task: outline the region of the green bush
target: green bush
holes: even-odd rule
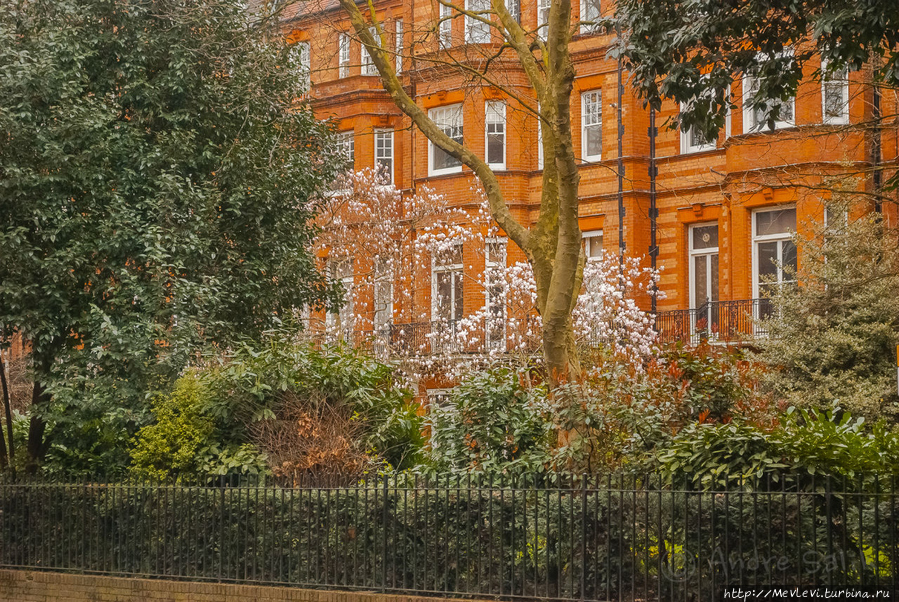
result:
[[[264,466],[264,458],[251,446],[222,443],[213,420],[203,412],[209,392],[194,373],[188,373],[177,381],[171,394],[158,396],[152,403],[152,413],[156,422],[142,428],[134,438],[131,452],[132,470],[138,476],[160,479],[174,474],[196,472],[219,474],[257,472]]]
[[[547,419],[547,392],[543,386],[525,386],[523,375],[505,367],[476,373],[453,389],[446,404],[430,408],[429,423],[431,432],[430,461],[434,470],[510,473],[523,473],[546,470],[551,460],[552,425]]]
[[[835,404],[872,422],[882,417],[899,421],[899,397],[896,390],[895,352],[899,339],[899,228],[889,225],[879,214],[871,213],[855,218],[851,202],[833,202],[828,208],[831,219],[825,224],[814,224],[813,235],[796,239],[802,259],[796,278],[802,285],[781,287],[773,300],[776,309],[764,325],[771,335],[763,340],[758,359],[770,365],[762,384],[790,405],[823,411]]]
[[[414,464],[423,445],[422,420],[410,392],[401,386],[391,367],[344,348],[328,347],[318,350],[283,333],[271,333],[263,346],[248,344],[226,354],[215,355],[202,366],[179,378],[171,394],[158,396],[152,404],[153,423],[141,429],[134,438],[131,452],[132,468],[137,474],[156,477],[193,471],[216,474],[253,473],[270,470],[279,474],[293,471],[356,472],[384,463],[401,470]]]
[[[846,412],[816,412],[791,408],[777,427],[767,430],[740,421],[723,424],[691,424],[675,436],[670,444],[656,456],[656,465],[663,473],[676,479],[692,478],[696,480],[705,479],[711,484],[725,478],[763,477],[785,473],[806,476],[821,474],[850,478],[899,474],[899,433],[882,421],[867,429],[863,418],[854,419]]]
[[[203,410],[215,420],[227,440],[260,443],[253,435],[259,425],[281,423],[299,417],[308,420],[335,412],[346,412],[347,419],[340,427],[350,429],[335,436],[344,436],[353,450],[398,469],[408,468],[417,462],[424,443],[422,420],[411,392],[398,378],[393,367],[344,346],[326,346],[317,350],[307,343],[295,340],[290,333],[273,332],[262,345],[246,344],[229,353],[216,356],[198,375],[209,392]],[[266,450],[272,457],[279,450]]]

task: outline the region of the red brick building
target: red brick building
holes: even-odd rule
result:
[[[628,75],[606,54],[615,36],[583,27],[570,46],[577,74],[571,101],[575,148],[581,150],[580,223],[589,255],[601,252],[643,256],[663,270],[659,288],[666,294],[657,306],[659,328],[676,337],[696,326],[697,310],[714,319],[759,312],[752,300],[765,297],[766,278],[785,279],[780,265],[801,262],[790,234],[803,232],[825,219],[825,203],[836,180],[870,192],[877,184],[872,174],[879,165],[896,166],[898,132],[895,119],[881,127],[870,127],[876,104],[883,115],[896,115],[895,94],[877,94],[864,70],[822,82],[815,74],[820,65],[809,64],[796,98],[784,106],[785,119],[771,132],[750,109],[733,111],[717,141],[707,141],[665,125],[680,109],[669,102],[654,118],[657,133],[653,137],[652,116],[627,84]],[[475,51],[482,58],[498,45],[497,34],[452,17],[452,11],[431,0],[375,0],[379,18],[408,94],[449,132],[486,157],[498,175],[514,214],[525,224],[535,221],[542,180],[538,119],[512,96],[533,97],[519,63],[502,58],[491,68],[499,85],[471,84],[452,63],[458,53]],[[282,13],[282,30],[290,43],[297,44],[310,68],[312,104],[318,117],[334,120],[357,170],[382,164],[397,188],[408,193],[425,183],[448,197],[452,204],[475,210],[470,189],[478,182],[467,168],[448,161],[395,107],[341,9],[332,1],[313,13],[299,13],[296,5]],[[536,30],[549,0],[511,0],[525,30]],[[483,294],[465,289],[462,296],[465,314],[483,303]],[[463,248],[462,267],[484,262],[471,249]],[[752,82],[744,79],[732,91],[739,105]],[[574,12],[600,9],[598,1],[583,0]],[[433,319],[424,308],[412,319],[423,322]],[[895,203],[882,208],[895,221]],[[516,259],[516,249],[508,249],[507,260]],[[420,309],[434,305],[423,298]]]

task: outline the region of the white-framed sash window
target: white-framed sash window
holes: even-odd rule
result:
[[[353,130],[336,133],[336,142],[345,161],[344,171],[348,172],[354,170],[355,152],[355,143],[354,132]]]
[[[547,40],[549,15],[552,4],[552,0],[537,0],[537,14],[538,34],[543,40]]]
[[[350,55],[350,49],[351,39],[349,35],[341,32],[339,39],[339,55],[338,59],[339,67],[339,77],[344,78],[349,76]]]
[[[393,130],[375,130],[375,165],[379,176],[383,177],[386,182],[392,184],[394,181],[394,134]]]
[[[592,231],[586,231],[582,233],[582,237],[585,254],[587,261],[595,261],[601,259],[603,252],[603,230],[594,230]]]
[[[775,107],[779,108],[778,116],[773,125],[774,129],[780,129],[795,126],[795,97],[786,100],[776,99],[769,99],[760,105],[753,107],[752,103],[759,90],[759,78],[755,75],[745,74],[743,78],[743,134],[763,130],[769,125],[766,119],[766,114]],[[781,53],[778,58],[793,55],[793,50],[789,47]],[[759,53],[760,60],[765,60],[769,56],[764,53]]]
[[[463,144],[463,118],[462,103],[434,108],[429,111],[429,116],[442,131],[459,144]],[[428,145],[429,151],[429,175],[440,175],[461,172],[462,164],[460,160],[453,157],[429,141]]]
[[[504,350],[506,345],[506,288],[505,271],[507,259],[507,240],[503,238],[491,238],[486,241],[485,274],[485,301],[487,312],[485,335],[487,347],[491,350]]]
[[[506,170],[506,104],[500,101],[487,101],[485,108],[485,157],[488,164],[493,170]]]
[[[821,86],[822,92],[822,108],[823,124],[841,125],[849,123],[849,114],[848,110],[849,100],[848,70],[845,68],[829,71],[825,62],[822,66]]]
[[[361,48],[362,60],[361,74],[364,76],[375,76],[379,75],[378,71],[371,56],[371,50],[363,44]],[[369,28],[369,32],[377,46],[381,46],[381,42],[377,27],[373,26]]]
[[[403,53],[405,48],[404,43],[404,23],[402,19],[396,19],[395,24],[395,70],[397,74],[401,74],[403,69]]]
[[[432,279],[432,321],[437,322],[454,322],[462,319],[464,300],[462,243],[458,242],[447,249],[436,252],[433,260]]]
[[[795,283],[795,273],[798,266],[797,259],[797,251],[793,238],[796,227],[796,206],[784,206],[775,208],[757,210],[753,213],[752,226],[753,248],[753,298],[771,298],[779,285]]]
[[[601,17],[601,0],[581,0],[580,5],[580,34],[590,34],[598,31],[598,22]]]
[[[602,95],[599,89],[582,93],[581,133],[582,143],[582,159],[586,161],[599,161],[602,157]]]
[[[452,46],[452,9],[450,6],[443,4],[439,4],[439,13],[438,37],[440,45],[444,48],[448,48]]]
[[[482,44],[489,43],[491,38],[490,25],[479,19],[466,15],[465,20],[465,39],[467,44]],[[470,12],[486,19],[490,19],[490,0],[466,0],[466,9]]]

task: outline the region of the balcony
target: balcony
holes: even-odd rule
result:
[[[682,343],[686,345],[697,345],[704,341],[715,343],[738,343],[768,336],[767,332],[757,321],[772,315],[773,305],[769,299],[752,299],[746,300],[708,302],[694,309],[657,312],[655,325],[662,343]]]
[[[398,358],[415,356],[505,353],[514,349],[527,351],[539,348],[535,338],[524,333],[512,333],[507,331],[507,325],[503,319],[490,319],[478,324],[469,319],[413,322],[387,325],[377,330],[355,330],[351,332],[327,333],[312,328],[311,337],[315,343],[343,341],[378,358]]]
[[[410,358],[414,356],[456,356],[468,354],[537,353],[541,346],[540,329],[528,319],[522,326],[522,332],[512,332],[502,319],[488,319],[485,323],[473,324],[471,320],[426,321],[386,325],[381,329],[331,332],[323,332],[320,326],[309,325],[310,339],[317,344],[342,341],[379,359]],[[659,343],[680,343],[694,346],[704,342],[715,344],[739,344],[769,335],[758,321],[773,314],[773,305],[769,299],[752,299],[748,300],[707,302],[698,308],[658,312],[655,317],[655,328],[659,335]],[[580,343],[586,347],[601,347],[611,342],[603,337],[581,337]]]

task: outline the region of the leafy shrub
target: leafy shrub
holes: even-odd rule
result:
[[[429,457],[435,469],[503,472],[545,470],[582,473],[604,472],[626,466],[639,470],[654,462],[654,455],[665,448],[682,428],[698,422],[728,422],[738,417],[753,424],[770,425],[776,422],[772,398],[756,394],[757,366],[745,360],[739,351],[718,349],[705,345],[692,349],[674,346],[644,364],[614,354],[593,354],[594,364],[583,381],[564,385],[549,393],[545,387],[528,384],[525,374],[502,368],[475,373],[452,391],[448,405],[431,409],[432,447]]]
[[[554,395],[553,418],[559,432],[567,435],[561,438],[555,457],[556,465],[576,472],[614,469],[624,465],[638,469],[651,462],[658,450],[665,449],[680,430],[694,423],[726,423],[737,417],[752,424],[769,425],[775,422],[776,409],[771,397],[757,394],[758,366],[745,360],[739,350],[719,349],[705,344],[690,350],[679,345],[664,349],[658,356],[643,364],[622,361],[618,356],[600,355],[583,383],[570,386]]]
[[[384,461],[396,469],[404,469],[414,464],[423,445],[423,424],[411,392],[401,384],[392,367],[347,348],[326,346],[318,350],[286,333],[274,332],[261,346],[248,344],[226,354],[217,356],[200,372],[199,377],[209,392],[204,403],[204,412],[215,420],[226,440],[252,442],[278,460],[274,469],[353,472],[362,454],[373,462]],[[314,430],[328,428],[333,437],[343,437],[353,453],[334,455],[329,437],[313,436]],[[327,424],[323,421],[338,415],[343,419]],[[284,445],[288,441],[302,445],[303,449]],[[324,447],[308,447],[314,441],[320,442]],[[337,460],[344,457],[349,464],[342,466]]]
[[[677,479],[690,477],[716,482],[719,476],[740,477],[761,477],[785,472],[804,475],[824,474],[848,477],[899,474],[899,432],[891,431],[883,420],[867,429],[863,418],[853,419],[849,413],[797,410],[791,408],[777,427],[767,430],[742,422],[732,422],[725,424],[692,424],[683,429],[657,457],[657,467],[664,473]]]
[[[228,446],[220,443],[213,420],[203,412],[208,392],[195,374],[189,373],[178,380],[171,394],[158,396],[152,403],[152,412],[156,422],[142,428],[135,436],[131,452],[132,471],[141,476],[159,479],[169,475],[187,472],[201,472],[218,474],[256,472],[260,469],[262,460],[252,447],[233,445]]]
[[[430,460],[435,470],[517,473],[541,471],[549,466],[552,435],[552,424],[546,419],[547,395],[545,388],[538,386],[525,386],[524,375],[506,368],[500,368],[476,373],[453,389],[446,404],[431,408],[429,419],[431,434]]]
[[[776,309],[764,325],[770,334],[762,343],[758,359],[771,366],[762,383],[790,405],[823,411],[835,404],[872,422],[883,416],[899,421],[899,398],[896,391],[895,352],[899,339],[899,229],[888,225],[876,212],[855,218],[851,204],[842,201],[831,203],[828,224],[814,226],[814,235],[797,239],[802,260],[796,277],[802,286],[782,286],[773,300]]]

